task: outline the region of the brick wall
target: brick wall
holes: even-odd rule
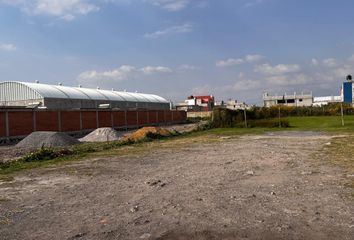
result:
[[[18,136],[27,135],[34,131],[33,126],[34,126],[33,121],[33,113],[32,111],[30,112],[8,112],[9,135],[12,136]]]
[[[112,123],[112,119],[111,112],[109,111],[99,111],[98,114],[99,123],[99,127],[113,127]]]
[[[81,127],[80,118],[80,112],[78,111],[61,111],[61,131],[65,132],[69,132],[74,131],[81,130],[80,125]]]
[[[85,111],[83,112],[82,113],[82,129],[84,130],[95,129],[97,128],[96,111]]]
[[[162,123],[182,122],[186,120],[186,113],[177,111],[132,111],[109,111],[105,110],[93,111],[48,111],[42,110],[36,111],[24,109],[19,110],[0,110],[0,137],[9,137],[24,136],[29,134],[34,131],[54,131],[71,132],[96,129],[98,127],[112,127],[121,128],[142,126],[150,124]],[[6,111],[8,114],[8,120],[9,136],[6,136]]]
[[[137,125],[137,112],[135,111],[127,111],[127,125],[129,126],[133,126]]]
[[[6,137],[6,127],[5,114],[4,112],[0,112],[0,137]]]
[[[38,111],[40,112],[35,112],[36,116],[36,131],[59,131],[59,116],[58,111]]]
[[[114,127],[125,127],[126,123],[125,112],[123,111],[114,111],[116,112],[112,112],[113,116],[113,121]]]
[[[152,123],[153,124],[158,122],[157,115],[157,111],[150,111],[148,112],[149,118],[149,123]]]

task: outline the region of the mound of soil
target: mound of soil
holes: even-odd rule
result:
[[[58,132],[41,131],[37,131],[32,133],[24,139],[17,144],[16,147],[25,148],[33,148],[50,147],[54,147],[67,146],[76,144],[80,143],[78,140],[64,133]]]
[[[117,131],[113,128],[99,128],[97,129],[79,140],[82,142],[101,142],[116,141],[122,139],[123,135],[123,134]]]
[[[156,134],[157,135],[166,136],[170,135],[170,132],[167,130],[163,128],[157,127],[144,127],[136,131],[131,134],[126,136],[125,138],[128,139],[132,140],[137,141],[144,139],[148,133]]]

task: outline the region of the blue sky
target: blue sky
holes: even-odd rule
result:
[[[180,101],[192,94],[215,95],[218,100],[231,98],[250,103],[261,103],[262,92],[278,93],[300,91],[313,91],[314,95],[339,95],[341,83],[347,74],[353,74],[354,60],[354,1],[350,0],[199,0],[0,0],[0,80],[36,81],[53,84],[62,83],[68,86],[82,85],[88,87],[156,93],[174,101]]]

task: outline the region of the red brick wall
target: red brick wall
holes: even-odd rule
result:
[[[9,130],[10,136],[18,136],[27,135],[34,131],[33,126],[33,112],[30,110],[24,110],[20,111],[8,111],[9,121]],[[128,126],[137,126],[137,116],[139,113],[139,124],[142,125],[149,123],[159,123],[172,122],[172,111],[143,111],[139,112],[135,111],[127,111],[127,122]],[[59,126],[58,111],[40,111],[36,112],[36,131],[59,131]],[[109,111],[99,111],[98,114],[100,127],[112,127],[112,122],[111,113],[113,117],[113,122],[115,127],[125,127],[125,111],[119,111],[111,112]],[[61,131],[65,132],[76,131],[80,131],[80,111],[61,111]],[[96,111],[81,111],[82,119],[82,130],[97,129]],[[6,136],[5,116],[5,112],[0,112],[0,137]],[[173,111],[173,121],[177,122],[186,120],[186,112],[181,112]]]
[[[80,112],[78,111],[62,111],[61,114],[61,131],[66,132],[75,131],[79,131],[80,129]]]
[[[173,114],[173,121],[178,122],[186,120],[187,116],[186,112],[184,111],[174,111]]]
[[[44,112],[36,112],[36,131],[59,131],[59,127],[58,112],[56,111],[46,111]]]
[[[172,122],[173,121],[172,116],[172,111],[166,111],[165,114],[166,118],[165,121],[168,122]]]
[[[8,112],[9,128],[9,132],[10,136],[16,136],[27,135],[33,132],[33,116],[32,112]]]
[[[6,137],[6,128],[5,113],[1,112],[0,113],[0,137]]]
[[[144,125],[148,123],[148,111],[139,111],[138,114],[138,124],[140,125]]]
[[[134,125],[132,126],[137,125],[137,112],[135,111],[127,111],[127,124],[128,126],[131,125],[129,126]]]
[[[157,123],[157,111],[150,111],[148,112],[149,116],[149,123]]]
[[[83,111],[82,114],[82,127],[84,130],[87,129],[96,129],[97,127],[96,116],[96,112],[94,111]]]
[[[165,121],[165,115],[164,111],[158,111],[158,122],[160,123],[164,123]]]
[[[98,113],[99,123],[99,127],[112,127],[112,123],[111,112],[109,111],[99,111]]]
[[[112,113],[113,115],[113,119],[114,127],[125,127],[125,112],[123,111],[116,111]]]

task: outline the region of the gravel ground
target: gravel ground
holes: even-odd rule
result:
[[[0,183],[0,239],[134,239],[269,239],[354,239],[354,218],[353,189],[343,187],[343,182],[347,181],[344,169],[332,166],[324,161],[325,156],[322,150],[331,140],[331,135],[298,132],[294,133],[235,137],[219,137],[212,141],[199,137],[186,140],[180,139],[169,141],[169,147],[163,147],[163,143],[155,144],[160,147],[135,155],[96,158],[49,169],[39,169],[18,173],[13,181]]]

